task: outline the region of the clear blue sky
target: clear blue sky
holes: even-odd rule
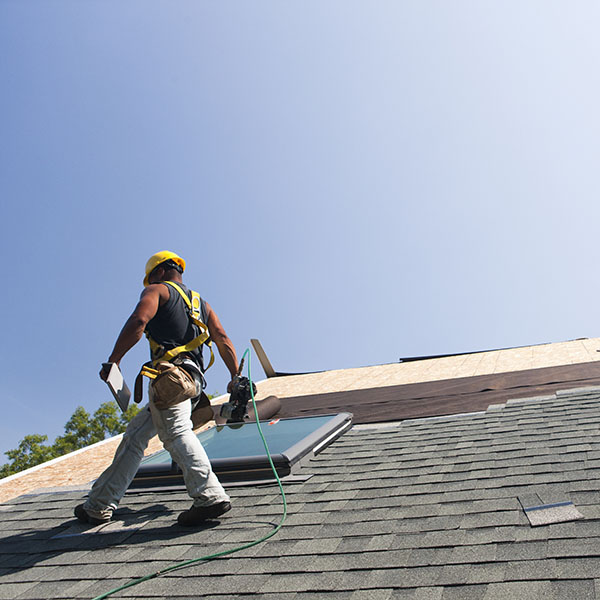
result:
[[[598,247],[600,127],[599,10],[597,2],[365,1],[242,2],[166,1],[0,0],[0,143],[1,253],[3,263],[0,452],[13,448],[26,433],[45,433],[53,440],[78,404],[92,411],[110,395],[96,374],[141,292],[144,262],[156,251],[169,248],[188,259],[185,281],[211,302],[241,354],[253,336],[260,338],[276,368],[283,371],[321,370],[393,362],[402,356],[458,352],[598,336]],[[147,352],[144,340],[124,359],[123,368],[130,385]],[[226,370],[220,365],[210,372],[208,391],[225,391]],[[264,376],[256,360],[254,378]]]

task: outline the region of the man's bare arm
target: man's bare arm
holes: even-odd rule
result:
[[[140,299],[133,312],[126,322],[118,337],[108,362],[113,362],[119,364],[125,354],[141,339],[147,324],[156,314],[161,303],[162,290],[160,289],[165,287],[161,285],[152,285],[144,289]],[[163,290],[168,293],[167,289]]]
[[[235,348],[233,343],[227,335],[218,317],[207,302],[206,305],[208,314],[207,319],[207,324],[212,341],[216,344],[220,355],[222,359],[229,371],[232,379],[237,374],[238,366],[238,360]]]

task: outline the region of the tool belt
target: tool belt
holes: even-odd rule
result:
[[[164,410],[179,403],[197,396],[196,383],[192,375],[181,367],[166,361],[160,361],[154,369],[147,364],[143,366],[136,379],[134,393],[134,399],[136,403],[141,402],[143,394],[143,376],[150,377],[151,381],[152,401],[158,410]]]

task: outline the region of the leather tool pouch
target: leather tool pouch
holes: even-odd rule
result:
[[[204,392],[202,392],[198,399],[197,403],[193,406],[191,416],[193,427],[194,430],[205,425],[214,419],[215,417],[213,409],[208,398]]]
[[[161,362],[155,367],[160,373],[151,381],[152,395],[152,400],[158,410],[164,410],[179,403],[197,396],[196,384],[192,376],[184,369],[169,362]]]

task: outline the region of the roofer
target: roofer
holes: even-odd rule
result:
[[[213,340],[233,379],[239,369],[235,348],[210,305],[183,284],[181,276],[187,263],[173,252],[163,251],[151,256],[146,265],[143,291],[137,305],[118,336],[108,362],[119,364],[123,357],[140,339],[145,331],[150,341],[152,361],[143,366],[136,382],[136,401],[141,401],[141,374],[153,378],[149,387],[149,403],[130,422],[111,464],[94,483],[86,502],[75,507],[75,515],[81,521],[97,525],[109,521],[135,475],[150,439],[157,433],[164,446],[181,469],[187,490],[194,502],[191,508],[179,514],[178,521],[181,525],[191,526],[221,515],[231,509],[230,499],[212,470],[205,451],[192,429],[191,413],[205,396],[202,391],[205,386],[202,348]],[[104,381],[109,374],[104,365],[99,374]]]

